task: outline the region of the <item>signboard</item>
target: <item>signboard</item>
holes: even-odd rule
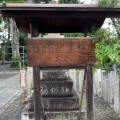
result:
[[[20,69],[20,86],[24,87],[27,86],[26,76],[26,72],[23,68],[21,71]]]
[[[26,40],[27,53],[29,64],[30,67],[47,66],[72,66],[89,65],[93,65],[95,62],[95,55],[94,50],[95,46],[92,42],[92,39],[90,38],[53,38],[30,38]]]

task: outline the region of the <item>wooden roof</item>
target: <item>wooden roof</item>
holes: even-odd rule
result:
[[[10,18],[14,18],[18,28],[20,32],[24,32],[29,33],[30,31],[30,25],[31,23],[34,27],[39,28],[39,33],[63,33],[68,32],[66,33],[75,32],[85,32],[85,30],[90,31],[92,27],[93,26],[97,26],[95,27],[100,28],[106,18],[120,17],[120,8],[106,7],[97,7],[97,5],[89,4],[7,4],[7,6],[5,7],[1,7],[0,9],[3,16],[4,17]]]

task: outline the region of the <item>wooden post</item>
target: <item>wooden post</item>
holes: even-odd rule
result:
[[[79,110],[78,120],[80,120],[81,116],[81,114],[82,102],[84,90],[84,86],[86,78],[86,72],[87,72],[85,68],[84,73],[84,75],[82,88],[80,101]]]
[[[86,86],[86,90],[87,104],[87,120],[95,120],[94,115],[94,111],[93,100],[94,102],[93,95],[93,79],[92,66],[87,66],[87,75]]]
[[[34,119],[37,120],[41,120],[41,96],[40,81],[40,71],[38,67],[34,67],[33,69],[34,83]],[[33,24],[30,24],[30,28],[31,36],[34,37],[38,37],[39,33],[38,28],[35,28],[31,25]]]
[[[40,84],[40,71],[38,67],[34,67],[33,69],[34,83],[34,114],[35,120],[41,120],[41,97]]]

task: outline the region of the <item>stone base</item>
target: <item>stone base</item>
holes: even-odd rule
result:
[[[25,107],[21,115],[21,120],[34,120],[34,112],[32,111],[28,111],[28,110],[27,106],[26,109]]]
[[[43,102],[45,111],[46,110],[51,110],[49,111],[60,110],[64,111],[69,110],[78,110],[79,108],[79,98],[75,91],[72,93],[74,93],[72,97],[43,97]],[[29,100],[28,107],[29,110],[32,111],[34,110],[34,101],[32,96]]]
[[[46,110],[54,111],[55,110],[60,110],[64,111],[69,110],[78,110],[79,108],[79,98],[77,94],[75,92],[73,97],[55,97],[57,98],[53,97],[47,98],[43,98],[44,108]]]
[[[45,111],[47,120],[77,120],[78,115],[79,111],[77,110],[73,110],[75,111],[56,111],[48,112],[50,111]],[[28,111],[27,107],[26,107],[23,112],[21,116],[21,120],[34,120],[34,112],[32,111]],[[82,119],[86,118],[86,110],[85,112],[84,108],[82,108],[81,113],[81,117]]]
[[[50,112],[46,112],[47,118],[47,120],[77,120],[78,114],[79,114],[79,110],[76,110],[72,111],[56,111]],[[82,109],[81,112],[81,118],[84,119],[86,115],[86,113],[84,109]]]
[[[67,80],[68,75],[67,77],[67,71],[65,70],[42,70],[41,77],[42,80]]]
[[[64,80],[54,81],[44,81],[46,80],[42,81],[41,82],[41,88],[42,96],[45,97],[45,96],[48,97],[60,97],[58,96],[64,97],[62,96],[68,97],[66,96],[70,97],[68,96],[73,96],[73,82],[70,77],[68,80]]]

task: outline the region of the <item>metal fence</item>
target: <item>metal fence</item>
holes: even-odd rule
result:
[[[0,80],[5,79],[7,79],[19,73],[22,68],[26,68],[27,67],[28,59],[27,61],[26,47],[24,46],[20,46],[18,47],[17,45],[18,53],[20,53],[16,56],[14,56],[12,50],[15,48],[12,48],[16,46],[11,47],[13,46],[4,46],[2,50],[2,60],[0,62]],[[19,64],[19,66],[16,66],[16,64]]]
[[[27,60],[28,62],[27,57],[26,50],[26,46],[21,46],[17,47],[18,49],[18,53],[15,57],[14,55],[12,51],[13,51],[15,47],[13,46],[4,46],[3,49],[4,47],[3,52],[3,62],[4,66],[7,65],[5,64],[10,64],[10,68],[9,66],[7,69],[10,69],[15,70],[13,69],[17,70],[18,68],[18,70],[27,66]],[[20,65],[19,66],[15,66],[16,63]],[[6,67],[4,67],[4,71],[5,69],[6,71]]]

